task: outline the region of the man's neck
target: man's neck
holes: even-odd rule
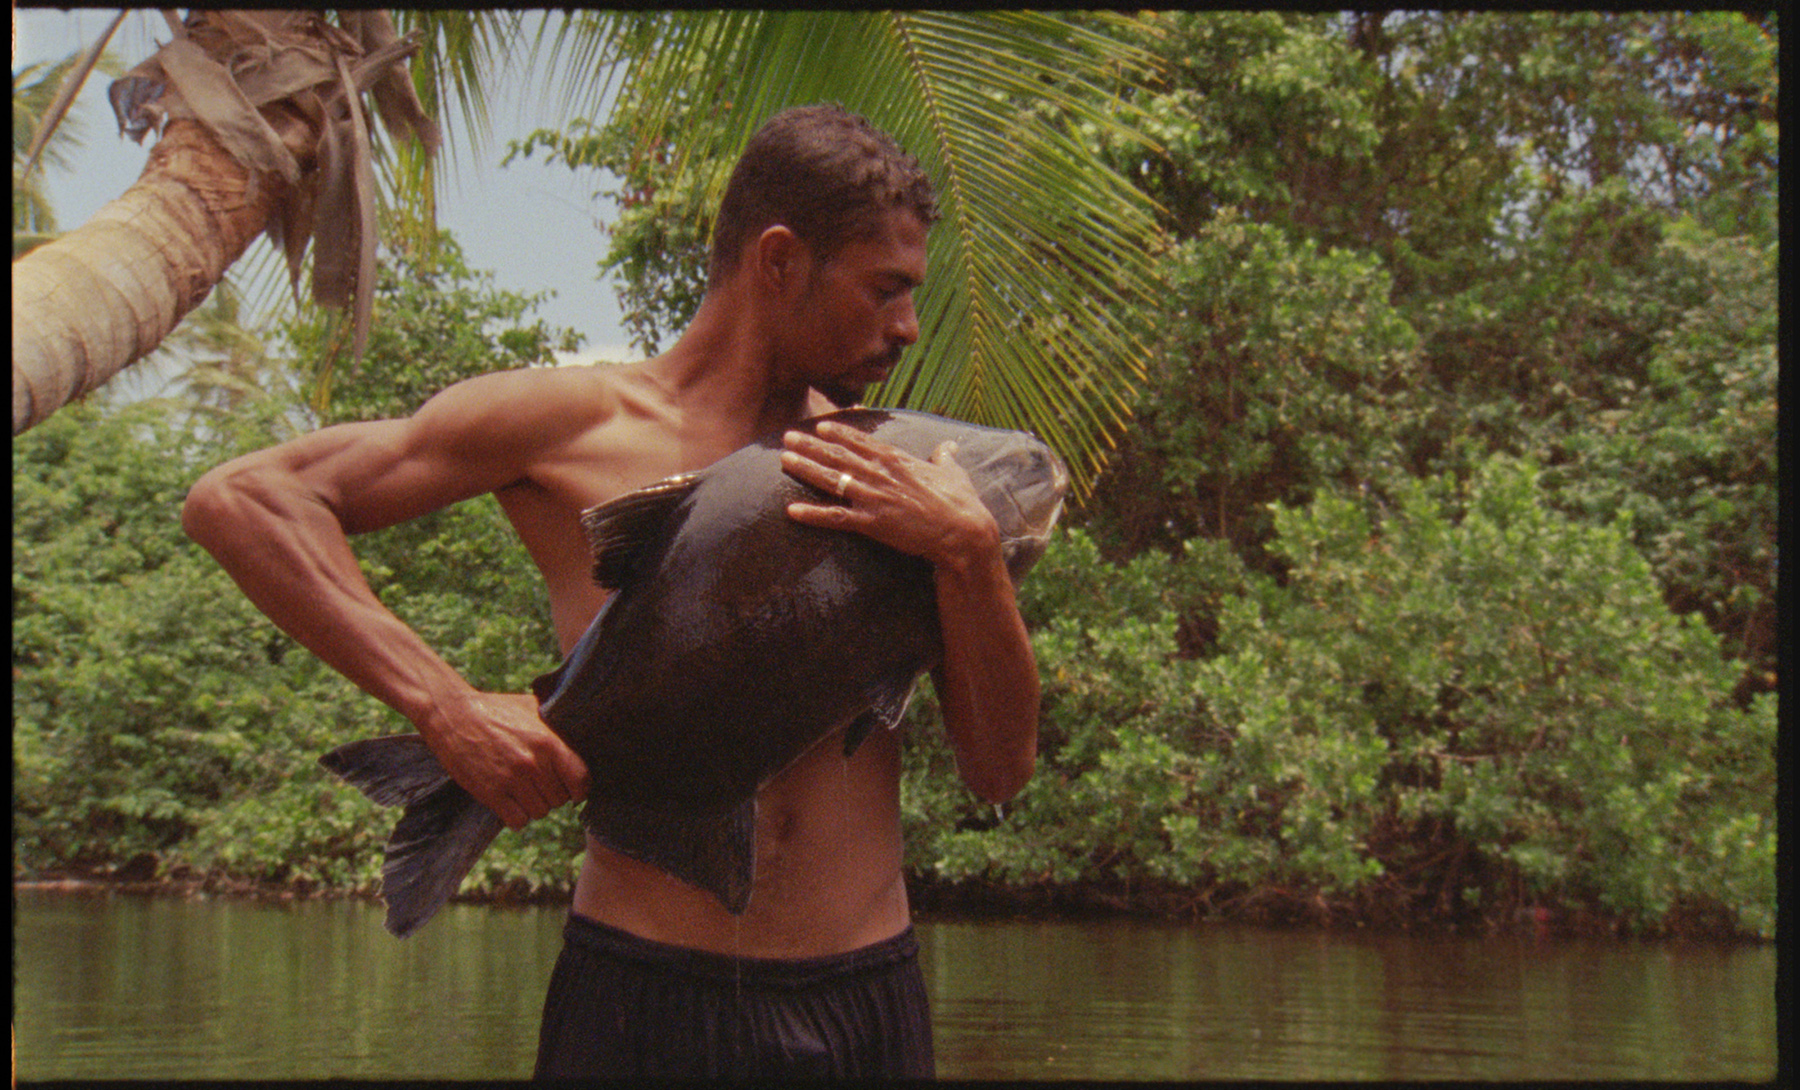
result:
[[[810,387],[781,374],[768,340],[731,300],[717,293],[707,296],[692,323],[672,347],[643,366],[665,392],[671,405],[686,419],[708,419],[714,426],[743,431],[746,442],[809,416],[816,403]]]

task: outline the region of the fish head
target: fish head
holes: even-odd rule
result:
[[[1000,532],[1006,565],[1015,583],[1040,559],[1063,508],[1070,480],[1066,464],[1050,447],[1028,433],[996,431],[982,435],[977,441],[965,445],[959,441],[957,461],[968,471],[981,499],[995,519]]]

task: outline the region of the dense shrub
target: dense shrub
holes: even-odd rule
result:
[[[925,743],[912,764],[914,865],[936,877],[1041,887],[1088,882],[1127,892],[1133,883],[1188,890],[1196,908],[1264,904],[1403,922],[1430,917],[1505,925],[1522,909],[1604,919],[1646,931],[1723,918],[1754,934],[1771,935],[1774,917],[1774,698],[1761,696],[1745,711],[1729,700],[1736,672],[1705,625],[1671,613],[1624,526],[1580,523],[1547,509],[1531,465],[1496,458],[1463,485],[1410,483],[1387,505],[1328,491],[1307,508],[1275,508],[1273,549],[1289,567],[1286,581],[1241,573],[1221,554],[1194,550],[1174,562],[1154,552],[1113,567],[1076,531],[1054,550],[1026,595],[1042,613],[1035,639],[1045,692],[1040,774],[1002,816],[942,794],[943,760]],[[1175,655],[1175,611],[1201,603],[1206,585],[1244,589],[1211,596],[1219,627],[1217,646],[1199,661]]]
[[[1119,567],[1105,564],[1090,538],[1078,530],[1059,535],[1022,590],[1020,608],[1033,628],[1043,693],[1039,770],[1017,798],[1000,809],[977,806],[958,781],[933,705],[927,700],[914,716],[905,798],[910,865],[919,872],[950,880],[984,877],[1016,882],[1054,883],[1080,881],[1091,870],[1109,874],[1113,859],[1130,858],[1146,837],[1154,840],[1182,761],[1198,747],[1187,735],[1194,722],[1190,664],[1176,659],[1175,614],[1180,602],[1203,597],[1207,588],[1195,572],[1182,572],[1162,553],[1150,553]]]
[[[1170,548],[1193,536],[1223,539],[1251,558],[1269,534],[1269,502],[1303,502],[1321,481],[1378,482],[1400,473],[1408,424],[1418,415],[1416,334],[1388,302],[1391,281],[1374,257],[1336,248],[1327,252],[1228,210],[1163,255],[1162,273],[1169,290],[1166,313],[1158,316],[1156,354],[1121,448],[1082,517],[1111,555],[1133,555],[1150,546]]]
[[[228,877],[371,888],[396,812],[379,810],[315,764],[325,750],[357,738],[411,730],[410,725],[304,651],[257,611],[219,567],[180,531],[179,508],[192,482],[215,464],[289,435],[294,406],[274,398],[247,401],[231,416],[197,413],[179,400],[72,406],[14,442],[14,651],[15,866],[32,870],[113,866],[148,854],[165,874],[182,868]],[[356,540],[358,559],[378,596],[477,687],[518,692],[559,659],[539,578],[495,501],[486,497]],[[555,338],[542,324],[518,325],[533,300],[492,289],[490,278],[471,273],[449,239],[435,260],[402,259],[377,292],[378,331],[364,357],[321,403],[329,420],[404,415],[444,384],[497,367],[547,362]],[[479,864],[468,889],[518,891],[570,884],[582,839],[572,808],[517,833],[504,833]],[[308,361],[326,358],[331,330],[321,322],[291,329],[293,343]]]
[[[1774,690],[1777,652],[1775,603],[1778,511],[1776,389],[1778,372],[1775,250],[1744,239],[1715,237],[1689,219],[1674,223],[1660,247],[1661,268],[1654,299],[1666,312],[1638,380],[1620,382],[1616,395],[1589,417],[1588,426],[1570,429],[1550,443],[1557,463],[1546,476],[1558,506],[1592,519],[1625,516],[1633,542],[1648,557],[1673,609],[1702,615],[1746,668],[1740,693]]]
[[[1044,680],[1040,771],[1006,808],[979,806],[956,780],[929,689],[915,702],[904,789],[909,871],[934,882],[1112,905],[1503,925],[1523,911],[1658,929],[1772,931],[1777,660],[1777,19],[1768,13],[1213,13],[1158,13],[1127,24],[1165,63],[1115,93],[1158,142],[1103,150],[1166,211],[1161,304],[1133,317],[1148,351],[1133,417],[1107,472],[1020,594]],[[392,818],[326,778],[313,762],[324,747],[407,726],[277,633],[175,526],[180,494],[210,464],[287,434],[307,412],[274,393],[310,385],[315,423],[406,414],[443,385],[479,371],[544,363],[569,336],[523,320],[532,303],[465,269],[453,245],[384,268],[368,356],[341,362],[328,324],[296,324],[288,360],[201,329],[197,341],[230,348],[209,377],[190,372],[183,406],[74,407],[14,442],[15,867],[109,866],[139,857],[248,877],[367,886]],[[541,586],[495,503],[486,499],[357,541],[377,593],[478,686],[517,690],[556,658]],[[668,218],[698,201],[669,162],[627,155],[619,132],[574,126],[529,137],[569,164],[613,166],[624,183],[607,266],[622,275],[629,331],[648,345],[680,328],[698,300],[704,239]],[[474,888],[515,891],[566,885],[581,838],[571,808],[499,841],[478,866]],[[695,102],[691,148],[704,146],[717,96]]]

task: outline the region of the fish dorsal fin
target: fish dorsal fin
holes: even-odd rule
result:
[[[670,477],[592,508],[582,514],[581,519],[594,558],[593,577],[600,586],[617,590],[630,578],[641,550],[650,542],[675,508],[699,483],[701,473],[689,473]]]

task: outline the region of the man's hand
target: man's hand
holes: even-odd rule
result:
[[[928,462],[845,425],[828,421],[819,423],[816,436],[790,430],[784,437],[783,469],[798,480],[843,498],[843,504],[792,503],[787,513],[797,521],[824,528],[856,531],[899,551],[924,558],[940,568],[962,568],[999,550],[999,531],[992,516],[980,500],[967,473],[953,460],[954,442],[942,443]]]
[[[501,694],[473,691],[456,707],[437,707],[428,722],[420,724],[421,733],[452,777],[515,831],[571,800],[586,796],[589,784],[585,763],[539,717],[537,700],[529,694]]]
[[[783,468],[798,480],[843,498],[844,504],[790,503],[788,516],[808,525],[860,532],[884,544],[932,562],[945,655],[934,675],[947,732],[964,780],[980,797],[996,803],[1012,797],[1030,777],[1035,763],[1039,685],[1035,662],[1004,563],[998,527],[976,492],[968,475],[953,459],[954,445],[946,441],[927,462],[854,429],[828,420],[819,424],[817,437],[791,431],[784,436]]]

